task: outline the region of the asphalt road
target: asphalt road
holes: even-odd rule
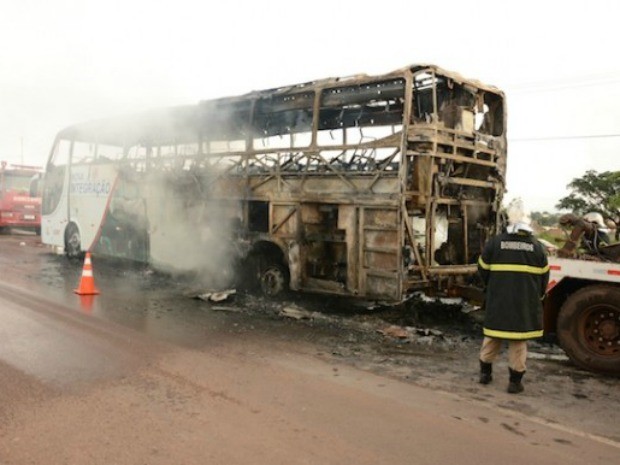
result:
[[[431,390],[355,368],[322,351],[300,331],[297,337],[273,337],[278,328],[259,321],[246,322],[243,315],[222,312],[203,315],[198,304],[176,308],[174,300],[168,298],[163,285],[147,289],[141,288],[140,273],[112,273],[98,277],[110,295],[97,297],[94,302],[82,302],[71,292],[79,278],[79,267],[68,267],[36,245],[35,239],[1,238],[0,329],[0,465],[15,464],[435,464],[526,463],[547,464],[620,463],[620,443],[598,435],[450,393]]]

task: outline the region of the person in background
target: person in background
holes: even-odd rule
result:
[[[485,286],[485,316],[483,330],[484,338],[480,352],[480,383],[489,384],[492,380],[492,365],[500,353],[503,341],[508,341],[509,380],[508,393],[518,393],[524,390],[522,379],[526,370],[527,348],[527,340],[541,337],[543,333],[541,300],[545,293],[549,277],[549,268],[546,253],[543,246],[532,236],[533,232],[528,220],[522,220],[508,225],[507,231],[490,239],[485,246],[478,262],[478,269]]]
[[[591,212],[584,215],[582,218],[593,226],[593,232],[590,239],[587,234],[584,236],[584,240],[590,240],[592,244],[591,247],[597,251],[600,246],[609,245],[611,242],[609,235],[610,230],[603,217],[599,212]]]
[[[604,254],[605,247],[611,243],[609,236],[610,229],[604,220],[601,214],[596,212],[592,212],[581,217],[570,213],[562,215],[558,221],[560,225],[565,228],[571,228],[570,234],[562,248],[558,250],[557,255],[562,258],[572,258],[580,253],[584,253],[590,255],[597,255]]]

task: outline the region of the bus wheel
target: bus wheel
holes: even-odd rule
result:
[[[563,305],[558,316],[557,332],[560,344],[576,365],[588,370],[620,375],[620,288],[602,285],[593,285],[581,289],[570,296]]]
[[[83,253],[81,249],[81,238],[79,230],[75,224],[71,223],[67,228],[65,234],[65,253],[68,259],[78,259],[82,257]]]
[[[262,292],[265,296],[273,298],[282,296],[288,290],[289,276],[288,270],[283,264],[277,263],[269,263],[262,267],[261,267],[259,279]]]

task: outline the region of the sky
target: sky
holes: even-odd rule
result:
[[[213,2],[189,0],[0,0],[0,159],[15,163],[44,165],[56,132],[69,125],[91,119],[226,96],[329,77],[359,74],[382,74],[415,63],[432,63],[505,90],[508,108],[508,143],[507,200],[520,197],[530,211],[552,211],[560,198],[568,194],[567,183],[589,170],[620,171],[620,65],[615,48],[620,44],[620,2],[609,0],[574,1],[446,0],[439,2],[411,0],[354,1],[230,0]]]

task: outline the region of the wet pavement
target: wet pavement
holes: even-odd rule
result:
[[[57,311],[76,314],[117,325],[172,345],[195,350],[220,350],[232,341],[246,341],[269,346],[283,345],[332,363],[344,363],[357,368],[431,389],[455,393],[469,400],[521,412],[620,442],[620,434],[617,429],[620,400],[620,380],[585,372],[572,366],[558,346],[534,342],[526,376],[526,392],[518,397],[505,395],[503,373],[507,370],[504,360],[497,364],[496,384],[484,387],[476,384],[477,352],[481,337],[475,314],[465,315],[458,306],[413,302],[402,308],[371,308],[358,302],[312,295],[293,294],[285,300],[276,302],[240,291],[223,302],[206,302],[194,297],[209,290],[209,284],[195,276],[173,276],[155,272],[147,266],[93,257],[94,277],[101,294],[91,298],[81,298],[72,292],[78,285],[82,271],[82,262],[70,262],[41,245],[36,236],[0,236],[0,262],[4,282],[31,291],[33,296],[39,296],[58,305]],[[27,355],[20,359],[13,355],[12,363],[42,373],[47,369],[50,380],[69,369],[51,358],[38,361],[39,367],[28,367]],[[76,360],[93,361],[95,354],[81,353],[78,344],[75,348]],[[55,344],[63,343],[60,333],[57,340],[44,341],[53,353]],[[14,354],[28,354],[28,346],[11,349]],[[6,347],[0,358],[8,357]]]

